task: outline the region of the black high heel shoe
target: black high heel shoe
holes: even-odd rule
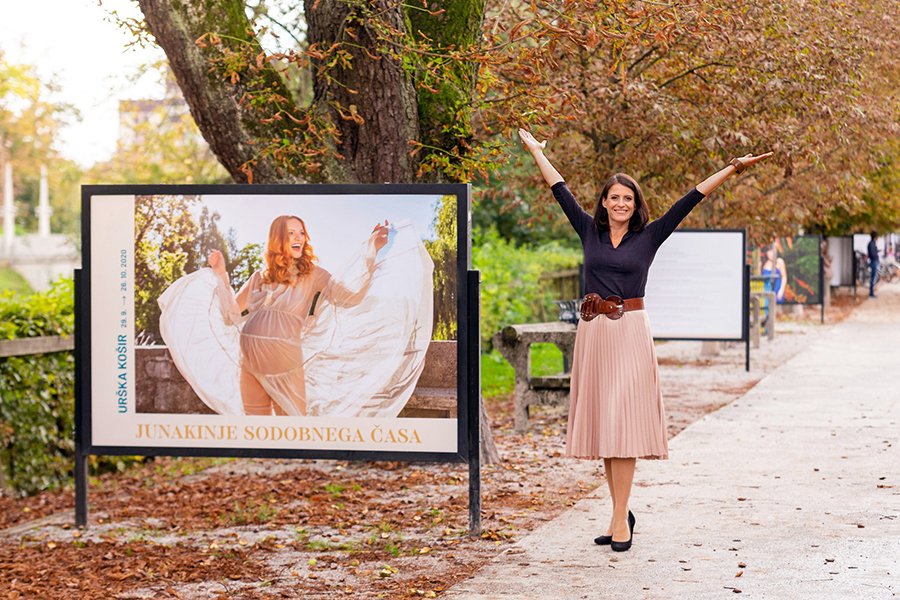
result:
[[[619,542],[611,539],[610,544],[612,550],[617,552],[628,551],[632,545],[633,533],[634,525],[636,521],[630,510],[628,520],[630,532],[630,536],[628,540],[624,542]]]
[[[603,535],[595,538],[594,540],[595,544],[602,545],[612,545],[612,535]],[[628,517],[628,521],[629,527],[631,532],[633,532],[635,522],[635,518],[632,512],[629,509]],[[616,542],[619,544],[622,544],[626,542]],[[628,543],[630,544],[630,540]]]

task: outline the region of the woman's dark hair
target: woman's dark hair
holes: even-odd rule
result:
[[[612,186],[616,184],[621,184],[631,189],[634,194],[635,210],[629,222],[629,231],[636,232],[642,231],[649,221],[649,208],[638,183],[629,175],[622,173],[617,173],[608,179],[602,190],[595,212],[594,221],[599,231],[609,230],[609,218],[607,210],[602,206],[602,201],[606,199]]]

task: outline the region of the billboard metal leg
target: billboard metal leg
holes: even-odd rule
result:
[[[743,333],[745,341],[745,368],[746,372],[750,372],[750,352],[751,342],[750,329],[751,325],[750,318],[750,274],[751,272],[749,264],[744,264],[743,292]],[[770,309],[774,315],[774,302]],[[767,326],[770,326],[768,320],[771,317],[767,316]]]
[[[88,456],[79,449],[76,449],[75,464],[75,523],[76,527],[83,528],[87,527],[88,511]]]
[[[468,363],[466,367],[468,371],[468,397],[467,410],[468,414],[469,482],[468,496],[469,500],[469,536],[481,536],[480,434],[480,408],[481,396],[480,373],[480,337],[479,324],[480,310],[479,271],[467,271],[468,296],[467,300],[468,312],[468,341]]]
[[[88,481],[88,455],[84,452],[83,425],[84,408],[83,385],[83,358],[84,322],[82,316],[83,305],[82,300],[83,282],[81,269],[76,269],[74,273],[75,301],[75,348],[74,352],[75,372],[74,398],[75,428],[75,463],[74,468],[75,490],[75,526],[80,528],[87,527],[88,509],[87,491]]]
[[[750,371],[750,347],[751,345],[749,335],[746,340],[745,355],[745,371],[748,372]]]

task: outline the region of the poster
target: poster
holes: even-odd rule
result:
[[[468,203],[467,195],[437,192],[391,193],[397,186],[371,186],[382,193],[225,193],[229,186],[205,186],[213,192],[170,193],[164,185],[133,194],[107,193],[96,185],[88,197],[90,332],[90,428],[92,446],[441,453],[459,451],[458,412],[434,388],[457,388],[458,265],[468,261],[467,241],[459,257],[458,202]]]
[[[849,236],[835,236],[827,238],[828,245],[827,245],[829,257],[831,261],[831,274],[829,285],[834,287],[855,285],[854,274],[855,274],[854,261],[853,239]]]
[[[764,279],[764,290],[774,292],[777,304],[822,304],[822,277],[821,236],[806,235],[800,236],[778,238],[769,243],[757,248],[758,257],[751,257],[751,264],[758,265],[753,276]]]

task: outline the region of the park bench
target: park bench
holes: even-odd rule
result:
[[[776,309],[776,297],[775,292],[769,291],[752,291],[750,295],[750,337],[752,348],[759,348],[760,344],[760,328],[763,323],[768,340],[772,341],[775,335]]]
[[[537,343],[553,343],[563,352],[565,365],[572,365],[576,330],[576,326],[571,323],[557,321],[544,323],[509,325],[493,336],[493,344],[515,370],[514,404],[514,430],[521,433],[527,429],[529,405],[568,405],[570,378],[570,373],[549,376],[535,377],[531,375],[530,345]]]

